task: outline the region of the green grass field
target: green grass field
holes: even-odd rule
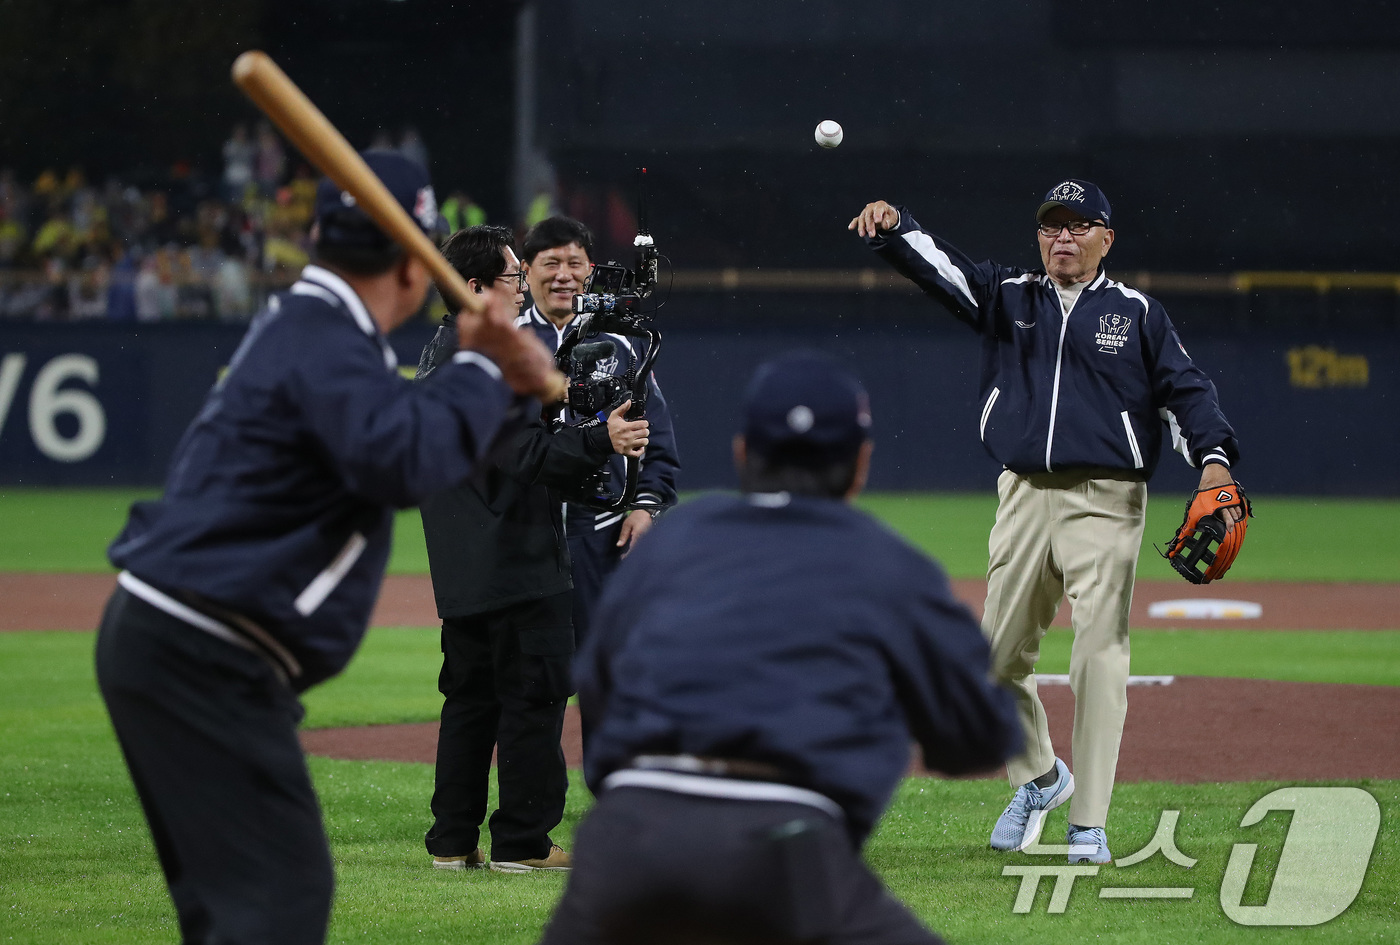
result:
[[[1019,879],[1001,875],[1003,865],[1063,861],[993,855],[985,838],[1008,793],[1000,778],[952,782],[911,778],[902,785],[866,853],[895,893],[952,942],[1395,942],[1400,882],[1400,781],[1347,782],[1370,792],[1382,804],[1382,830],[1361,895],[1341,917],[1315,928],[1281,929],[1238,927],[1226,917],[1219,900],[1221,878],[1233,843],[1260,845],[1244,902],[1261,905],[1288,826],[1287,815],[1271,815],[1255,827],[1239,827],[1245,811],[1277,784],[1123,784],[1116,790],[1109,838],[1120,857],[1145,845],[1164,810],[1181,811],[1176,845],[1200,862],[1188,870],[1157,857],[1130,868],[1107,867],[1076,882],[1064,914],[1047,914],[1048,880],[1027,915],[1013,914]],[[177,939],[172,911],[145,827],[93,681],[91,632],[0,633],[0,943],[142,943]],[[559,877],[445,873],[428,868],[421,837],[428,824],[431,765],[311,759],[339,875],[331,942],[533,942],[564,884]],[[1133,636],[1134,672],[1400,685],[1400,632],[1138,631]],[[1400,503],[1271,498],[1251,527],[1249,550],[1230,575],[1243,579],[1400,581]],[[437,636],[431,628],[375,629],[346,674],[307,695],[308,726],[428,721],[436,717]],[[102,549],[122,522],[131,491],[0,490],[0,571],[105,571]],[[877,495],[866,506],[943,560],[953,576],[981,576],[994,501],[991,496]],[[401,516],[393,570],[410,574],[427,570],[415,512]],[[1124,886],[1192,887],[1190,900],[1117,901],[1098,898],[1099,888]],[[1148,537],[1165,537],[1180,515],[1180,498],[1166,497],[1149,509]],[[1041,669],[1066,671],[1070,633],[1058,630],[1047,635]],[[577,782],[557,838],[566,845],[590,798]],[[1337,544],[1295,556],[1296,535]],[[1144,556],[1142,574],[1157,577],[1158,561]],[[1051,818],[1045,840],[1063,828],[1063,814]]]
[[[1001,876],[1003,865],[1046,862],[1032,856],[1001,857],[985,849],[986,835],[1008,792],[1000,779],[950,782],[914,778],[905,782],[866,852],[871,863],[916,912],[955,943],[1108,941],[1115,942],[1393,942],[1400,853],[1393,817],[1400,808],[1400,782],[1360,782],[1382,805],[1384,824],[1361,895],[1342,916],[1318,928],[1260,930],[1236,926],[1225,917],[1217,898],[1224,867],[1233,843],[1259,843],[1258,864],[1275,864],[1288,821],[1272,816],[1256,827],[1240,828],[1245,810],[1277,785],[1270,783],[1208,785],[1124,784],[1116,790],[1111,837],[1119,856],[1145,846],[1163,810],[1180,810],[1177,847],[1200,862],[1188,870],[1157,857],[1130,868],[1102,867],[1098,876],[1078,880],[1064,914],[1047,914],[1048,881],[1028,915],[1012,914],[1019,879]],[[4,773],[0,817],[0,941],[23,943],[144,943],[177,939],[172,913],[138,806],[95,690],[91,667],[92,633],[0,633],[0,768]],[[533,942],[562,886],[560,877],[448,874],[430,869],[422,846],[433,774],[430,765],[311,759],[337,866],[338,886],[332,942]],[[379,630],[345,680],[330,684],[310,702],[320,723],[386,722],[431,717],[436,708],[429,694],[435,669],[427,631]],[[1194,887],[1192,900],[1120,902],[1096,898],[1102,886]],[[558,839],[567,844],[588,803],[588,792],[576,782]],[[1265,866],[1257,866],[1245,904],[1263,903]],[[1047,843],[1062,824],[1062,815],[1047,828]]]

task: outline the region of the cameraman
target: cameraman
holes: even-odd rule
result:
[[[650,423],[649,437],[641,467],[635,502],[642,507],[629,512],[597,511],[571,502],[566,510],[567,534],[574,586],[573,614],[576,637],[580,644],[587,636],[591,613],[606,579],[650,527],[655,516],[676,503],[676,476],[680,465],[668,407],[653,376],[648,378],[647,418]],[[522,247],[524,268],[533,304],[517,322],[530,327],[546,345],[557,352],[575,317],[572,306],[574,296],[583,292],[592,268],[593,236],[584,223],[558,215],[539,222],[526,233]],[[616,362],[598,365],[612,375],[624,375],[646,352],[635,348],[638,339],[608,333],[616,349]],[[611,482],[625,481],[625,463],[616,456],[610,462]]]
[[[564,543],[561,501],[553,489],[572,487],[587,477],[615,451],[638,456],[646,445],[647,421],[626,421],[620,408],[601,426],[588,429],[564,428],[551,435],[540,420],[496,444],[489,462],[469,481],[427,499],[421,509],[434,592],[442,626],[443,664],[438,686],[444,696],[431,807],[436,820],[424,840],[437,868],[462,868],[488,865],[479,845],[480,826],[485,818],[493,747],[498,752],[499,805],[490,821],[492,869],[504,872],[569,869],[569,854],[552,843],[549,834],[562,817],[568,780],[559,739],[570,686],[569,664],[574,649],[568,551]],[[443,246],[443,254],[476,293],[522,304],[523,284],[509,229],[478,225],[458,232]],[[417,375],[421,379],[452,358],[452,316],[424,351]]]

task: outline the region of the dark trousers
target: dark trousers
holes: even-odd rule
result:
[[[591,617],[606,581],[621,561],[622,550],[615,546],[622,527],[620,522],[596,532],[588,520],[576,522],[570,519],[567,540],[571,563],[571,575],[573,583],[573,621],[576,642],[580,646],[587,637],[591,623]]]
[[[333,868],[317,802],[295,730],[303,712],[297,698],[264,659],[164,613],[119,588],[108,603],[97,638],[96,665],[98,682],[150,828],[185,943],[324,943],[333,894]]]
[[[661,942],[677,945],[809,942],[896,945],[928,945],[941,942],[895,899],[865,865],[840,822],[818,809],[795,803],[707,798],[633,786],[605,791],[577,831],[568,886],[544,934],[541,945],[638,945]]]
[[[432,810],[435,821],[425,840],[428,851],[437,856],[464,856],[479,846],[481,825],[486,818],[492,751],[496,748],[499,807],[490,817],[491,859],[510,861],[548,856],[551,845],[549,833],[562,819],[568,779],[560,741],[566,702],[570,692],[570,662],[574,648],[568,592],[469,617],[445,619],[442,632],[443,663],[438,686],[444,697],[439,734]]]

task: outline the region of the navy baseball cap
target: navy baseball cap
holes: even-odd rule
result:
[[[1087,220],[1102,220],[1105,225],[1110,224],[1111,209],[1109,202],[1100,189],[1094,184],[1083,180],[1071,179],[1059,183],[1046,194],[1043,201],[1036,214],[1037,222],[1042,221],[1047,213],[1055,207],[1064,207],[1080,215]]]
[[[436,199],[427,171],[422,165],[398,152],[385,149],[375,149],[361,152],[361,157],[426,234],[436,237],[440,234],[442,220],[438,212]],[[315,204],[315,218],[320,227],[320,240],[327,244],[368,248],[388,245],[389,239],[357,204],[354,197],[328,178],[323,178],[318,185]]]
[[[872,424],[868,396],[860,381],[829,356],[813,352],[793,352],[763,363],[757,370],[747,390],[744,414],[744,436],[748,450],[766,458],[782,457],[799,465],[817,465],[851,457],[869,437]]]

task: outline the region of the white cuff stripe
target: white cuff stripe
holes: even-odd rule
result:
[[[462,364],[475,364],[497,381],[503,380],[503,374],[499,367],[491,359],[477,351],[468,350],[455,352],[452,358],[453,363]]]

